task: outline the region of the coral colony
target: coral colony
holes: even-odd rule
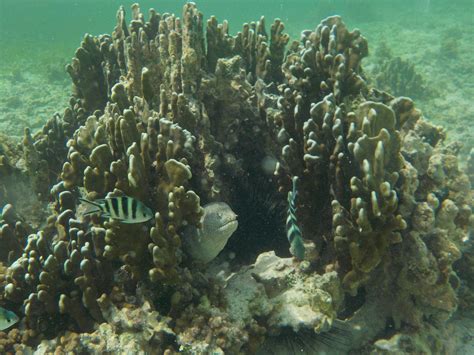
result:
[[[365,348],[444,353],[443,326],[461,303],[472,302],[473,279],[461,280],[458,270],[474,270],[473,247],[469,239],[472,199],[469,177],[458,168],[456,148],[443,143],[444,131],[426,121],[408,97],[395,97],[368,85],[360,61],[368,55],[368,43],[358,30],[349,31],[339,16],[327,17],[313,30],[303,31],[300,40],[291,41],[278,18],[267,28],[264,19],[245,24],[235,36],[229,34],[228,24],[212,17],[206,21],[193,3],[187,3],[180,18],[150,10],[146,16],[135,3],[129,24],[121,7],[112,35],[85,36],[67,70],[74,84],[70,105],[35,134],[26,129],[21,146],[15,146],[4,136],[0,153],[0,203],[4,208],[0,222],[1,306],[19,318],[0,333],[0,352],[27,352],[33,349],[49,352],[72,352],[228,354],[266,353],[268,347],[285,354],[329,350],[345,351]],[[275,213],[251,201],[269,199],[282,206],[281,221],[259,225],[266,233],[248,228],[240,213]],[[298,228],[302,261],[290,254],[284,223],[290,206],[292,225]],[[99,214],[88,213],[79,199],[91,200]],[[283,253],[258,248],[269,243],[282,246]],[[252,266],[238,264],[243,253],[255,260]],[[256,197],[243,193],[243,183],[254,188]],[[251,236],[243,241],[226,242],[240,237],[239,230]],[[295,179],[299,181],[292,192],[289,207],[286,199]],[[145,214],[141,220],[133,220],[133,211]],[[275,163],[268,175],[268,161]]]

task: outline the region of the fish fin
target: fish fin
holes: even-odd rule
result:
[[[102,212],[102,210],[98,209],[94,209],[83,213],[82,216],[87,216],[93,214]]]
[[[295,196],[297,195],[297,184],[299,180],[298,176],[294,176],[292,179],[292,195]],[[296,199],[296,198],[297,197],[293,198]]]
[[[305,252],[305,247],[300,235],[298,237],[294,239],[290,246],[290,253],[298,259],[300,260],[304,260]]]
[[[79,201],[80,201],[87,204],[97,207],[101,210],[102,210],[102,207],[100,203],[103,200],[91,201],[86,199],[80,198],[79,197]]]

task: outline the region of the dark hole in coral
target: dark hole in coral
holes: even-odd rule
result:
[[[167,333],[163,332],[165,334],[160,334],[160,336],[158,339],[154,339],[161,348],[165,348],[169,349],[172,348],[176,350],[174,351],[178,351],[179,347],[176,337],[172,334]]]
[[[255,261],[256,257],[261,253],[267,251],[274,250],[278,256],[287,257],[291,256],[289,252],[289,247],[286,237],[285,227],[286,213],[286,204],[281,196],[276,193],[277,189],[275,182],[261,171],[255,173],[251,173],[242,178],[236,179],[233,186],[231,206],[234,211],[238,216],[239,226],[237,230],[229,241],[225,249],[234,252],[238,262],[250,263]]]
[[[394,320],[392,317],[388,317],[386,320],[385,329],[384,328],[384,333],[382,336],[382,337],[386,337],[388,338],[395,334],[396,333],[396,329]]]
[[[171,302],[173,291],[173,289],[169,287],[160,287],[160,289],[154,294],[158,296],[154,298],[153,302],[156,310],[161,314],[169,314],[171,310]]]
[[[366,300],[366,291],[364,287],[360,287],[362,288],[359,288],[357,293],[354,297],[349,294],[345,294],[345,302],[343,310],[338,314],[338,318],[346,319],[352,316],[356,311],[362,307]]]
[[[438,190],[433,191],[433,192],[437,198],[440,202],[440,207],[442,202],[445,199],[449,196],[449,189],[447,188],[443,188]]]
[[[29,326],[33,329],[37,329],[41,334],[43,336],[47,339],[52,339],[56,337],[59,331],[66,329],[68,325],[76,323],[70,316],[66,315],[56,316],[52,316],[44,315],[36,319],[36,324]]]
[[[252,263],[261,252],[273,250],[279,256],[290,256],[288,243],[286,239],[285,227],[287,206],[286,197],[278,193],[278,187],[273,174],[274,167],[270,167],[264,163],[268,160],[276,160],[265,151],[262,144],[255,144],[255,142],[264,142],[263,127],[255,124],[256,118],[240,118],[240,126],[235,128],[240,132],[238,141],[232,150],[232,154],[238,163],[234,165],[230,164],[223,167],[223,181],[231,181],[230,188],[231,188],[229,205],[238,216],[239,227],[229,241],[224,251],[231,251],[235,253],[237,262]],[[238,172],[245,172],[245,176]]]

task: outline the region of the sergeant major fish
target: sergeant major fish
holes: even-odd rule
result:
[[[100,212],[101,217],[111,218],[125,224],[131,224],[140,223],[148,221],[154,217],[153,211],[140,201],[134,198],[126,196],[121,196],[119,197],[108,197],[103,199],[92,201],[80,198],[80,201],[92,206],[96,208],[86,212],[82,215],[87,215]]]
[[[2,331],[10,327],[15,324],[19,321],[19,317],[13,312],[6,309],[2,307],[0,307],[0,331]]]
[[[287,237],[290,244],[290,251],[293,256],[300,260],[304,259],[305,252],[305,248],[303,243],[302,234],[297,224],[296,210],[296,206],[297,190],[296,185],[298,181],[298,177],[294,176],[292,179],[292,189],[288,193],[288,214],[286,222]]]

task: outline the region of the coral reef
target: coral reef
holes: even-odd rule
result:
[[[259,316],[267,318],[265,326],[269,334],[281,332],[283,328],[290,328],[295,332],[305,328],[313,330],[317,333],[328,330],[335,319],[343,298],[342,288],[336,272],[329,272],[322,275],[315,273],[305,275],[304,268],[295,268],[292,258],[278,258],[273,251],[260,254],[254,265],[230,276],[224,291],[228,300],[229,313],[236,321],[244,324],[253,317]]]
[[[417,72],[414,64],[399,57],[392,57],[389,59],[381,60],[381,64],[377,67],[376,72],[378,73],[375,78],[376,86],[381,89],[388,91],[396,95],[405,95],[417,99],[429,96],[430,90],[426,85],[422,75]]]
[[[303,31],[301,40],[290,42],[281,20],[275,20],[267,33],[264,18],[244,25],[234,37],[228,33],[228,24],[212,17],[205,23],[194,3],[184,5],[182,18],[150,10],[147,20],[136,3],[132,8],[132,21],[127,24],[124,8],[119,9],[113,35],[86,36],[67,69],[74,86],[69,108],[49,120],[42,131],[32,134],[27,128],[19,149],[2,138],[0,158],[2,216],[0,220],[0,260],[7,266],[0,287],[3,305],[22,315],[19,325],[2,338],[4,350],[119,352],[255,353],[270,340],[288,336],[351,337],[347,350],[363,349],[444,352],[447,348],[438,340],[444,326],[467,296],[460,298],[457,293],[473,286],[471,279],[463,279],[460,270],[472,270],[472,193],[469,178],[457,165],[458,145],[445,143],[445,130],[426,121],[411,99],[368,87],[361,62],[368,54],[368,43],[358,30],[349,31],[339,16],[326,17],[314,31]],[[296,218],[305,242],[305,261],[277,256],[273,250],[261,254],[263,245],[287,245],[285,234],[270,233],[271,244],[256,233],[233,244],[234,255],[249,253],[252,258],[260,254],[252,265],[242,265],[237,258],[224,259],[229,249],[219,244],[209,261],[224,247],[222,254],[205,266],[183,247],[184,241],[208,230],[205,206],[227,206],[233,223],[239,211],[259,208],[251,203],[262,197],[245,196],[247,186],[256,186],[254,192],[278,203],[284,200],[294,178],[299,177]],[[96,199],[126,195],[139,200],[156,212],[153,223],[126,224],[85,214],[78,198]],[[395,79],[394,94],[415,95],[421,89],[411,66],[397,59],[383,69],[388,81]],[[25,196],[11,192],[21,183],[27,184],[42,212],[32,217],[25,210]],[[268,225],[271,233],[279,228]],[[245,220],[238,223],[245,231]]]
[[[384,90],[392,94],[402,96],[408,96],[417,99],[425,99],[433,95],[434,90],[428,86],[423,76],[418,71],[414,64],[409,60],[393,55],[391,49],[385,41],[381,41],[376,49],[374,59],[374,66],[371,70],[371,76],[373,77],[374,85],[379,89]]]
[[[471,186],[474,185],[474,149],[473,147],[470,151],[467,162],[467,171],[471,184]]]
[[[154,311],[149,303],[145,301],[140,308],[130,308],[124,307],[118,310],[107,297],[102,296],[99,300],[99,304],[106,321],[98,326],[98,328],[92,333],[81,333],[67,332],[62,336],[49,341],[44,341],[37,347],[37,351],[46,353],[51,352],[61,353],[64,352],[80,352],[93,353],[116,352],[138,353],[143,351],[150,352],[157,352],[162,353],[167,350],[163,346],[168,338],[173,339],[175,335],[169,326],[170,319],[165,317],[160,316],[158,312]]]

